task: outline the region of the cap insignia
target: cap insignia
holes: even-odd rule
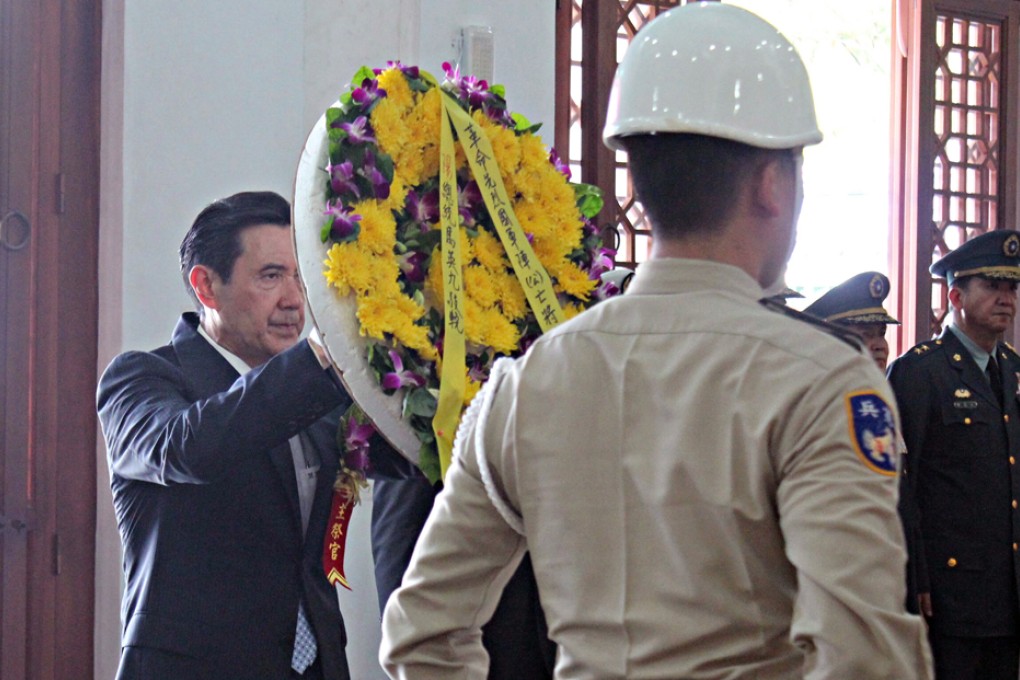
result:
[[[965,388],[959,388],[953,393],[956,398],[964,399],[968,398],[972,396],[971,392]]]
[[[1018,253],[1020,253],[1020,238],[1017,234],[1012,234],[1006,238],[1003,243],[1003,253],[1009,257],[1017,257]]]
[[[884,278],[879,274],[875,274],[869,282],[868,287],[869,292],[873,299],[879,300],[884,299],[887,293]]]

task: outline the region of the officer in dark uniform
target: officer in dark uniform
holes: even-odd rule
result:
[[[937,679],[946,680],[1017,680],[1020,655],[1020,629],[1018,625],[1018,597],[1020,525],[1020,473],[1015,464],[1020,454],[1020,415],[1017,398],[1020,356],[999,338],[1013,323],[1020,270],[1020,232],[1000,229],[967,242],[931,266],[931,274],[947,279],[954,320],[938,338],[913,347],[891,365],[888,376],[899,403],[909,462],[902,471],[900,509],[909,544],[908,605],[927,617]]]
[[[889,278],[878,272],[871,271],[858,274],[828,291],[806,308],[804,312],[847,329],[860,337],[881,371],[885,372],[890,347],[885,337],[888,324],[900,324],[883,308],[883,303],[889,292]]]

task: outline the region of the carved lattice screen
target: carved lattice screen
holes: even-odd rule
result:
[[[1001,56],[1002,24],[998,21],[987,21],[937,12],[935,35],[937,50],[934,101],[934,133],[936,140],[933,174],[932,237],[932,262],[975,236],[1001,227],[999,170],[1000,162],[1001,119],[1003,115]],[[933,334],[940,331],[948,311],[947,288],[944,282],[932,281],[931,320]]]
[[[602,145],[601,136],[612,76],[630,41],[640,28],[667,9],[683,4],[682,0],[661,0],[648,2],[624,1],[571,0],[560,5],[558,23],[558,63],[557,148],[561,156],[567,159],[574,179],[599,186],[603,190],[606,206],[599,218],[607,241],[618,248],[617,263],[632,265],[647,258],[650,246],[650,228],[641,205],[634,198],[624,152],[615,153]]]

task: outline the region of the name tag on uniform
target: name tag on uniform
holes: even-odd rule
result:
[[[978,402],[974,401],[954,401],[953,406],[958,409],[974,409],[978,408]]]

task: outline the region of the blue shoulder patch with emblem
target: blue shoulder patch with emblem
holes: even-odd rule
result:
[[[893,476],[897,475],[897,460],[895,422],[892,409],[874,390],[849,393],[845,398],[852,444],[863,461],[871,470],[884,475]]]

